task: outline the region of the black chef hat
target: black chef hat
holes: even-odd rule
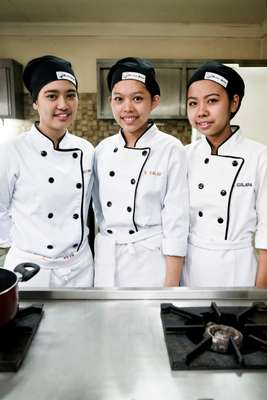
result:
[[[60,80],[67,80],[74,84],[77,89],[78,84],[77,80],[72,69],[71,63],[68,61],[58,57],[50,55],[46,55],[41,57],[30,60],[26,66],[23,73],[23,79],[25,86],[31,94],[33,101],[37,101],[38,94],[42,87],[49,83],[53,81]]]
[[[160,89],[158,84],[156,80],[155,71],[153,65],[149,61],[139,58],[130,57],[121,59],[114,64],[111,68],[108,74],[107,79],[108,87],[111,92],[113,87],[117,82],[122,80],[126,80],[130,79],[139,81],[144,84],[152,96],[160,95]]]
[[[219,84],[224,87],[228,94],[231,99],[235,94],[239,95],[239,104],[237,110],[231,114],[231,119],[236,114],[240,107],[242,99],[244,95],[245,90],[245,86],[244,82],[242,78],[234,69],[219,62],[215,61],[209,61],[198,68],[194,73],[190,79],[188,83],[188,89],[190,85],[196,81],[203,80],[211,80]]]

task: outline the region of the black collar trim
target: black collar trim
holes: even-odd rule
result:
[[[61,141],[62,141],[65,136],[67,132],[67,129],[61,138],[59,140],[57,144],[57,146],[55,146],[55,144],[51,138],[43,132],[40,129],[38,123],[39,125],[39,121],[36,121],[34,125],[35,125],[35,127],[38,131],[40,133],[50,141],[52,142],[53,146],[54,149],[57,150],[59,149],[59,145]]]
[[[140,138],[144,136],[144,135],[154,124],[154,122],[150,120],[149,122],[148,120],[148,125],[144,132],[141,134],[134,144],[134,147],[136,147],[136,145]],[[125,137],[123,129],[121,129],[120,132],[124,140],[125,144],[124,148],[133,148],[127,146],[127,142]]]
[[[231,135],[224,140],[218,147],[215,154],[212,155],[218,155],[218,149],[230,139],[240,128],[240,126],[236,125],[231,125],[231,131],[232,131]],[[212,151],[212,145],[208,138],[206,138],[207,141],[211,149],[211,153]]]

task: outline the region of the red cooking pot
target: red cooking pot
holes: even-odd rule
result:
[[[22,263],[15,267],[14,272],[4,268],[0,268],[0,327],[4,325],[12,319],[13,319],[17,311],[18,303],[18,281],[27,281],[39,272],[40,268],[37,264],[29,263]]]

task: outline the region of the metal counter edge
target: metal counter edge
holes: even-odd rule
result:
[[[243,288],[190,288],[186,287],[172,288],[132,288],[128,289],[124,288],[87,288],[65,288],[49,289],[39,288],[20,288],[19,295],[21,300],[35,299],[50,300],[131,300],[193,300],[242,300],[267,301],[267,289]]]

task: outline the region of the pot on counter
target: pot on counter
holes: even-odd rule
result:
[[[27,281],[37,274],[41,268],[37,264],[29,263],[22,263],[15,267],[14,272],[0,267],[0,328],[12,319],[13,319],[17,311],[18,301],[18,281]]]

